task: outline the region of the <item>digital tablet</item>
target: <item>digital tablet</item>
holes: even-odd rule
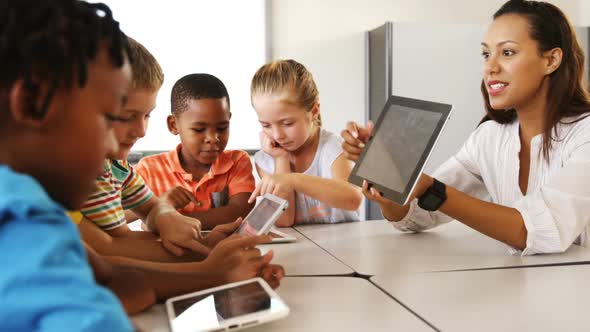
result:
[[[282,318],[288,315],[290,309],[262,278],[254,278],[192,293],[168,299],[166,303],[166,307],[171,329],[174,332],[217,331],[236,330],[257,325]]]
[[[372,134],[355,165],[348,181],[361,187],[364,179],[368,182],[370,187],[374,187],[385,197],[401,205],[405,205],[443,129],[449,118],[452,107],[451,105],[396,96],[390,96],[375,125]]]
[[[272,237],[271,243],[289,243],[296,242],[297,238],[286,233],[280,231],[274,227],[270,227],[272,228],[266,233]],[[205,236],[208,235],[211,231],[212,230],[205,230],[201,231],[201,236]]]
[[[249,214],[245,218],[243,222],[235,232],[243,236],[251,236],[267,234],[270,229],[283,212],[288,208],[288,201],[271,194],[265,194],[262,198]]]

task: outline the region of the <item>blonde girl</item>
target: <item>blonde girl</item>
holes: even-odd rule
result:
[[[341,138],[321,127],[319,93],[311,73],[301,64],[293,60],[278,60],[262,66],[254,75],[251,86],[251,100],[262,128],[260,135],[261,149],[255,156],[256,168],[261,180],[250,198],[251,203],[256,196],[271,193],[287,199],[289,203],[289,208],[276,225],[286,227],[301,223],[334,223],[359,220],[358,209],[362,200],[362,194],[359,188],[347,182],[353,164],[343,154]]]

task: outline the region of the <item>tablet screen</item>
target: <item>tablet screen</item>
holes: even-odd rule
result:
[[[379,129],[372,138],[371,147],[367,150],[362,163],[360,164],[356,173],[370,182],[378,183],[390,189],[403,193],[411,189],[407,186],[414,183],[409,183],[426,149],[429,142],[439,123],[443,114],[439,112],[433,112],[421,109],[416,109],[392,103],[383,118]]]
[[[240,316],[271,309],[271,297],[258,282],[254,281],[253,282],[231,288],[221,290],[185,299],[174,301],[172,305],[175,317],[172,323],[174,331],[192,331],[213,328],[217,327],[226,320]]]
[[[240,227],[238,233],[244,236],[249,235],[257,235],[257,232],[261,230],[267,222],[273,215],[280,206],[279,203],[269,199],[263,198],[254,208],[248,215],[243,223]]]

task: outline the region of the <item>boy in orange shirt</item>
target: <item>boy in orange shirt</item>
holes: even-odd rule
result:
[[[183,77],[176,82],[172,90],[171,99],[172,114],[167,117],[168,130],[173,134],[180,136],[181,144],[173,151],[143,158],[135,167],[136,172],[140,175],[153,193],[179,210],[182,214],[196,218],[201,221],[203,229],[210,229],[217,225],[233,222],[236,218],[246,215],[254,205],[248,203],[248,199],[255,187],[250,158],[246,152],[238,150],[225,150],[229,137],[230,117],[230,102],[226,87],[218,78],[209,74],[191,74]]]

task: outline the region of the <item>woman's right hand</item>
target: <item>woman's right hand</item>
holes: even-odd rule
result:
[[[381,193],[372,186],[369,186],[368,182],[365,180],[363,180],[362,188],[362,192],[365,197],[371,201],[373,201],[377,203],[381,206],[391,204],[389,203],[397,205],[392,201],[382,196]]]
[[[412,201],[421,196],[433,185],[433,178],[426,174],[422,173],[410,196],[406,205],[400,205],[382,196],[380,192],[373,187],[369,187],[368,182],[364,179],[362,187],[362,193],[366,198],[379,204],[382,213],[385,218],[390,221],[398,221],[404,218],[407,214],[410,208],[410,205]]]
[[[385,218],[390,221],[398,221],[402,219],[408,213],[409,209],[409,203],[403,206],[396,203],[382,196],[380,192],[373,187],[370,187],[365,179],[362,186],[362,192],[365,197],[370,200],[378,203],[380,207],[382,213]]]
[[[288,152],[277,144],[274,140],[265,133],[260,131],[259,137],[262,151],[263,151],[272,157],[276,159],[276,158],[287,157]]]
[[[363,127],[354,122],[348,122],[345,129],[341,132],[341,136],[344,140],[342,144],[343,152],[346,158],[350,160],[355,161],[360,157],[361,152],[371,135],[374,126],[373,122],[369,121],[366,127]]]

